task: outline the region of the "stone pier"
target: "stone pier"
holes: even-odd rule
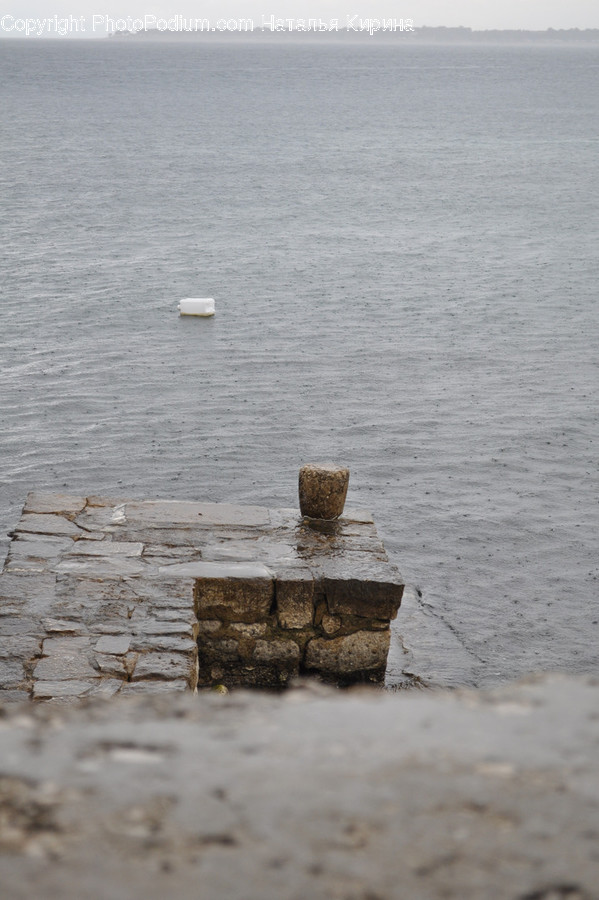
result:
[[[404,586],[399,571],[389,563],[370,514],[352,510],[333,521],[305,520],[298,510],[207,503],[30,493],[14,533],[0,581],[0,699],[65,700],[80,697],[195,690],[217,684],[281,688],[298,675],[307,674],[338,685],[383,681],[390,638],[390,622],[397,614]]]

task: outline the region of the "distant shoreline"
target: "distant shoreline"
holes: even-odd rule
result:
[[[469,27],[403,27],[404,20],[395,20],[403,25],[395,29],[361,30],[343,27],[323,30],[278,27],[273,29],[251,20],[239,20],[253,23],[248,29],[231,30],[211,26],[208,20],[188,20],[206,23],[209,27],[190,29],[180,15],[171,20],[163,20],[163,28],[137,26],[137,30],[127,30],[126,20],[108,19],[112,25],[91,30],[86,26],[85,17],[80,17],[81,24],[65,19],[19,20],[7,15],[8,26],[0,30],[0,40],[66,40],[137,42],[153,41],[160,42],[232,42],[272,44],[276,42],[292,43],[349,44],[367,45],[371,43],[418,46],[510,46],[567,46],[590,47],[599,45],[599,28],[579,29],[548,29],[541,31],[509,29],[475,30]],[[30,32],[23,33],[25,22],[30,22]],[[35,31],[38,21],[41,32]],[[369,23],[380,20],[364,20]]]
[[[378,31],[371,34],[367,31],[351,31],[345,28],[327,32],[288,30],[272,31],[258,26],[252,31],[180,31],[151,29],[134,32],[119,31],[107,36],[111,39],[138,39],[164,41],[196,40],[255,41],[271,42],[276,40],[306,42],[330,42],[347,41],[363,43],[372,41],[389,43],[408,42],[412,44],[462,44],[466,45],[483,44],[580,45],[599,44],[599,29],[547,29],[543,31],[513,30],[476,30],[466,27],[417,27],[410,31]]]

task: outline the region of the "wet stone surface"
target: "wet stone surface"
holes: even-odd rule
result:
[[[161,500],[141,501],[32,492],[16,527],[0,582],[0,699],[70,700],[74,698],[169,690],[192,690],[217,684],[280,688],[304,672],[334,683],[381,682],[384,678],[391,620],[396,617],[404,588],[399,571],[389,563],[369,513],[348,511],[336,521],[305,521],[298,510]]]
[[[191,698],[186,679],[128,682],[114,698],[116,679],[98,684],[83,681],[41,682],[35,686],[39,700],[60,697],[64,704],[0,705],[0,844],[2,900],[112,898],[155,900],[419,900],[595,900],[598,896],[599,685],[591,680],[552,677],[509,686],[493,692],[384,692],[364,687],[342,692],[308,681],[278,695],[242,690],[223,696],[210,692]],[[84,703],[72,702],[78,692],[87,694]]]

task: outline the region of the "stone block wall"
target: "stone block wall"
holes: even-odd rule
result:
[[[218,683],[279,688],[298,674],[314,674],[329,682],[383,681],[390,636],[389,624],[398,612],[403,588],[400,572],[389,563],[369,514],[353,511],[333,522],[306,522],[296,510],[159,500],[146,501],[31,493],[15,530],[0,580],[0,699],[66,700],[86,696],[189,690]]]
[[[299,674],[314,674],[326,681],[343,684],[365,681],[383,682],[390,640],[390,620],[395,617],[401,600],[402,586],[391,582],[365,583],[352,579],[315,578],[309,569],[277,573],[264,572],[238,577],[227,575],[225,565],[222,578],[198,576],[194,590],[195,611],[198,621],[199,685],[207,685],[222,681],[228,685],[248,684],[274,688],[283,686]]]

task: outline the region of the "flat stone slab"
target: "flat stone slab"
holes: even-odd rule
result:
[[[84,532],[75,524],[67,518],[61,515],[43,514],[38,514],[32,513],[23,515],[17,527],[16,532],[27,532],[36,534],[57,535],[67,535],[71,537],[77,537],[84,536]]]
[[[196,687],[229,678],[231,685],[250,684],[280,688],[300,672],[320,672],[326,680],[364,675],[370,681],[382,680],[389,641],[388,621],[396,615],[403,588],[401,574],[388,561],[369,512],[350,510],[334,521],[305,521],[298,510],[197,502],[91,497],[34,492],[28,496],[0,578],[0,694],[64,702],[78,696],[111,695],[144,683],[162,692],[165,685]]]
[[[226,525],[241,526],[257,526],[270,524],[269,509],[256,506],[240,506],[224,503],[200,503],[164,500],[158,501],[128,502],[124,508],[124,517],[129,522],[170,526],[183,524],[190,525],[201,525],[206,524],[218,526]]]
[[[131,644],[131,637],[127,635],[106,635],[99,639],[94,648],[98,652],[119,655],[127,653]]]
[[[68,556],[101,556],[105,557],[118,556],[137,557],[142,555],[144,545],[140,542],[118,541],[109,541],[105,540],[101,541],[85,540],[83,539],[76,542],[69,552]]]
[[[178,576],[205,579],[272,579],[274,574],[265,566],[260,563],[250,562],[235,562],[198,562],[178,564],[160,567],[159,572],[160,576]]]
[[[87,500],[83,496],[59,493],[37,492],[32,492],[28,495],[24,510],[27,513],[50,514],[65,516],[74,516],[81,512],[86,506]]]

